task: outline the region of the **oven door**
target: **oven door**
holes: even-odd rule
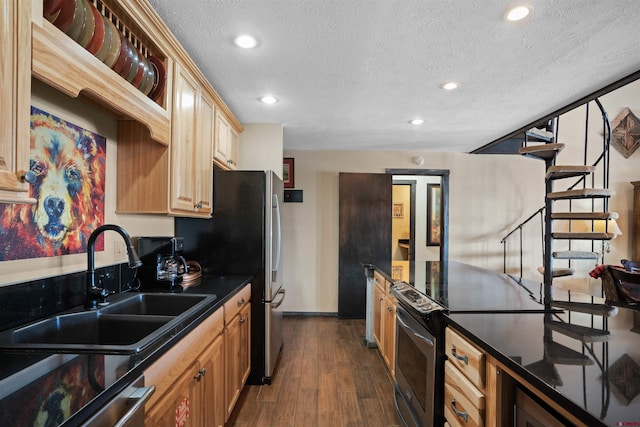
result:
[[[425,326],[412,317],[399,303],[397,307],[395,369],[395,376],[396,382],[394,396],[396,407],[406,426],[426,427],[434,425],[434,404],[436,349],[436,338],[428,332]]]

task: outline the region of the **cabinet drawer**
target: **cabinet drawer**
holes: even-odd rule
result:
[[[445,384],[444,403],[445,401],[444,410],[445,417],[452,427],[484,427],[484,411],[479,409],[473,405],[465,395],[456,390],[449,384]]]
[[[380,286],[383,290],[385,286],[385,280],[383,276],[377,271],[374,271],[373,276],[373,280],[374,278],[375,285]]]
[[[484,394],[452,364],[448,360],[445,363],[445,384],[448,384],[457,394],[461,394],[465,396],[471,404],[480,410],[485,410],[485,398]]]
[[[224,314],[225,324],[229,322],[246,304],[248,304],[251,298],[251,284],[248,284],[240,291],[224,304]]]
[[[446,354],[449,361],[455,366],[477,387],[483,392],[485,388],[486,369],[485,362],[485,353],[477,348],[458,333],[448,326],[445,332],[445,338]]]

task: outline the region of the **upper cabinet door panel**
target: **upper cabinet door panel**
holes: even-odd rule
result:
[[[196,194],[195,187],[196,165],[194,164],[197,134],[196,106],[199,96],[198,83],[176,63],[175,73],[171,155],[172,174],[172,208],[185,211],[194,211],[197,203],[194,199]]]

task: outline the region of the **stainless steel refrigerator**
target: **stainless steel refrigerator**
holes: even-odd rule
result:
[[[282,313],[280,307],[286,295],[282,280],[282,236],[280,206],[283,199],[283,184],[280,178],[271,171],[216,171],[213,176],[213,213],[211,219],[175,218],[175,234],[184,238],[186,258],[200,261],[204,274],[221,275],[253,275],[252,286],[252,317],[251,332],[252,356],[251,371],[248,384],[269,384],[273,375],[277,359],[282,346]]]

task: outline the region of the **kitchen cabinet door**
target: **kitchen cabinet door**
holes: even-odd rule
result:
[[[200,98],[198,117],[198,138],[195,153],[195,158],[193,164],[196,165],[196,210],[200,212],[205,212],[210,213],[212,210],[213,176],[212,157],[214,141],[214,133],[215,111],[214,102],[208,95],[203,92]]]
[[[225,382],[226,386],[225,398],[226,400],[226,420],[230,416],[236,402],[240,394],[241,389],[240,380],[242,373],[240,354],[241,342],[241,330],[240,317],[238,313],[225,326],[225,342],[226,364]]]
[[[203,354],[200,358],[200,371],[201,375],[198,403],[203,411],[203,418],[201,426],[223,427],[226,419],[226,409],[224,396],[225,392],[225,365],[224,342],[223,334],[220,334]]]
[[[199,163],[194,163],[196,152],[196,147],[198,132],[196,111],[199,94],[198,84],[194,78],[178,64],[176,63],[174,85],[171,156],[171,208],[183,211],[196,211],[196,167]]]
[[[216,114],[215,126],[214,159],[219,165],[225,169],[236,169],[237,165],[237,153],[238,135],[221,111],[217,111]]]
[[[199,385],[194,376],[199,371],[197,363],[194,363],[166,393],[150,408],[146,410],[145,417],[145,426],[152,427],[174,427],[178,425],[185,427],[197,427],[202,426],[201,417],[198,413],[197,404],[193,406],[195,402],[193,398],[198,396],[196,389]]]
[[[0,202],[34,202],[28,198],[28,185],[19,179],[29,168],[30,144],[31,53],[31,1],[0,0],[0,95],[0,116],[4,122],[0,129]]]
[[[374,288],[373,313],[373,335],[376,342],[378,346],[379,351],[382,352],[383,348],[382,343],[382,315],[384,303],[384,294],[381,288],[377,284]]]
[[[241,390],[249,375],[251,367],[251,305],[247,304],[240,312],[239,316],[240,330],[240,347],[239,351],[240,361],[240,388]]]
[[[383,357],[392,376],[395,377],[395,352],[396,330],[396,311],[395,302],[390,298],[393,298],[389,296],[383,299],[382,311],[383,321],[382,319],[383,329]]]

